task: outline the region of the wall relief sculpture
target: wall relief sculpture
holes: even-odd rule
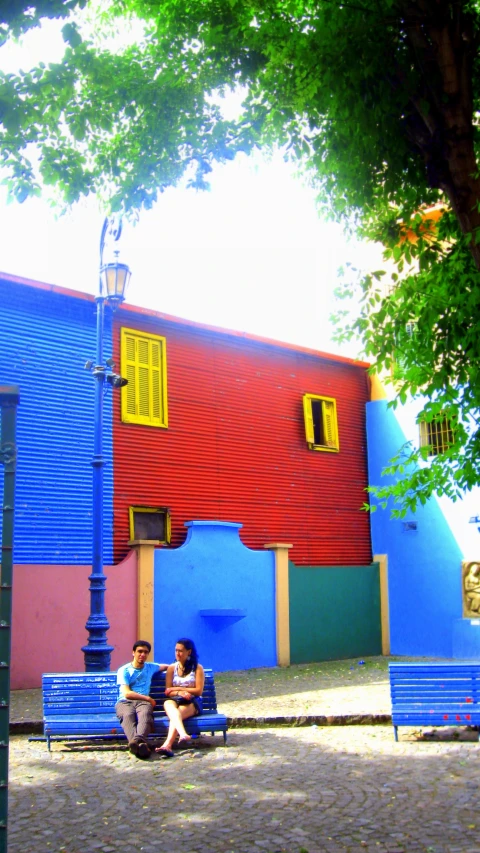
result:
[[[476,562],[462,562],[462,588],[463,610],[463,616],[467,618],[480,617],[480,563]]]

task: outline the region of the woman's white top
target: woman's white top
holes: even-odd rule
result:
[[[178,662],[175,662],[173,677],[172,686],[195,686],[196,682],[196,676],[195,671],[190,672],[185,676],[180,676],[178,672]]]

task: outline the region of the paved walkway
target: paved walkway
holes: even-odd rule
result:
[[[192,749],[178,750],[171,761],[152,756],[148,761],[138,761],[120,744],[101,747],[54,744],[50,753],[43,742],[29,743],[26,735],[13,735],[10,742],[9,853],[117,853],[142,851],[149,853],[325,853],[369,851],[373,853],[480,853],[480,836],[477,732],[445,731],[441,740],[419,740],[418,732],[402,729],[399,743],[395,743],[391,725],[304,725],[300,727],[232,728],[226,749],[221,737],[202,737]],[[389,712],[385,661],[369,660],[359,667],[358,661],[290,668],[286,671],[265,670],[218,675],[218,705],[233,717],[263,716],[306,717],[311,712],[342,714],[352,723],[354,714]],[[27,719],[38,711],[36,692],[24,691],[13,696],[13,717]]]
[[[229,747],[223,748],[221,737],[204,737],[194,749],[180,752],[171,760],[152,758],[144,763],[135,759],[122,747],[94,749],[70,748],[55,744],[50,754],[43,743],[28,743],[27,736],[14,736],[11,741],[9,853],[113,853],[125,851],[201,853],[307,853],[368,850],[372,853],[479,853],[478,784],[478,744],[473,742],[416,742],[404,736],[395,744],[391,726],[377,725],[232,730]]]

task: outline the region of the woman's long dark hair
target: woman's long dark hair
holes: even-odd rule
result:
[[[198,655],[195,644],[192,639],[185,638],[181,638],[177,640],[177,644],[181,644],[189,653],[189,659],[186,661],[184,670],[185,676],[192,672],[195,672],[198,664]]]

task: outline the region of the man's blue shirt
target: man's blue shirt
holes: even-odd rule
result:
[[[159,664],[147,661],[141,669],[134,668],[133,663],[126,664],[119,668],[117,672],[117,683],[119,690],[119,700],[125,699],[121,689],[121,685],[127,685],[129,689],[140,694],[149,696],[151,681],[154,674],[159,671]]]

